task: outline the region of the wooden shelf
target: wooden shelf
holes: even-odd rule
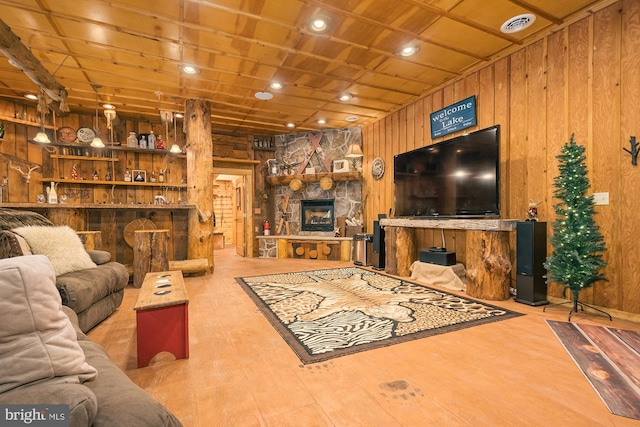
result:
[[[271,185],[287,185],[294,179],[298,179],[305,183],[319,182],[322,178],[327,177],[331,178],[334,181],[360,181],[362,177],[361,173],[357,171],[352,172],[331,172],[311,174],[280,175],[276,176],[268,176],[266,179],[267,183]]]
[[[145,209],[158,210],[167,209],[171,210],[182,209],[193,209],[196,205],[182,204],[169,204],[165,205],[145,204],[137,204],[93,203],[60,203],[56,204],[40,203],[1,203],[0,207],[5,208],[23,208],[36,210],[37,209],[108,209],[131,210],[140,210]]]
[[[107,157],[91,157],[87,156],[67,155],[60,155],[52,154],[49,156],[53,159],[71,159],[75,160],[96,161],[119,162],[120,160],[119,158]]]
[[[52,182],[79,185],[105,185],[128,186],[158,187],[169,188],[186,188],[187,184],[178,184],[153,182],[140,182],[118,181],[92,180],[79,180],[67,179],[45,178],[41,178],[40,181],[46,183]]]
[[[6,121],[21,124],[40,128],[41,127],[39,123],[26,120],[9,117],[0,115],[0,121]],[[49,125],[45,124],[44,127],[46,129],[55,130],[55,127],[53,125]]]

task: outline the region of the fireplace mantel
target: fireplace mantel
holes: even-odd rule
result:
[[[330,178],[334,181],[361,181],[362,177],[361,173],[357,171],[351,172],[331,172],[311,174],[280,175],[274,176],[268,176],[266,179],[267,183],[271,185],[287,185],[294,179],[298,179],[303,182],[306,183],[320,182],[321,179],[326,177]]]

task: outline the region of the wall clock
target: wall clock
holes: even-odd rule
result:
[[[381,178],[384,174],[385,168],[384,160],[382,158],[378,157],[373,160],[371,167],[372,173],[373,178],[377,180]]]

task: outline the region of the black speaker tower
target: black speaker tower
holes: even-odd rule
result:
[[[371,260],[370,264],[374,270],[385,270],[385,230],[380,225],[379,220],[375,220],[377,221],[373,221],[373,238],[372,251],[370,259]]]
[[[516,223],[516,287],[517,291],[515,301],[534,306],[545,305],[549,303],[547,300],[547,286],[545,277],[546,271],[543,265],[546,259],[547,235],[547,222],[528,221]]]

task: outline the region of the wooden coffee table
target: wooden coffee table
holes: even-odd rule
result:
[[[178,359],[189,357],[188,308],[188,299],[181,271],[147,272],[135,305],[137,328],[137,359],[138,367],[147,366],[153,357],[160,352],[165,351],[170,352]]]

